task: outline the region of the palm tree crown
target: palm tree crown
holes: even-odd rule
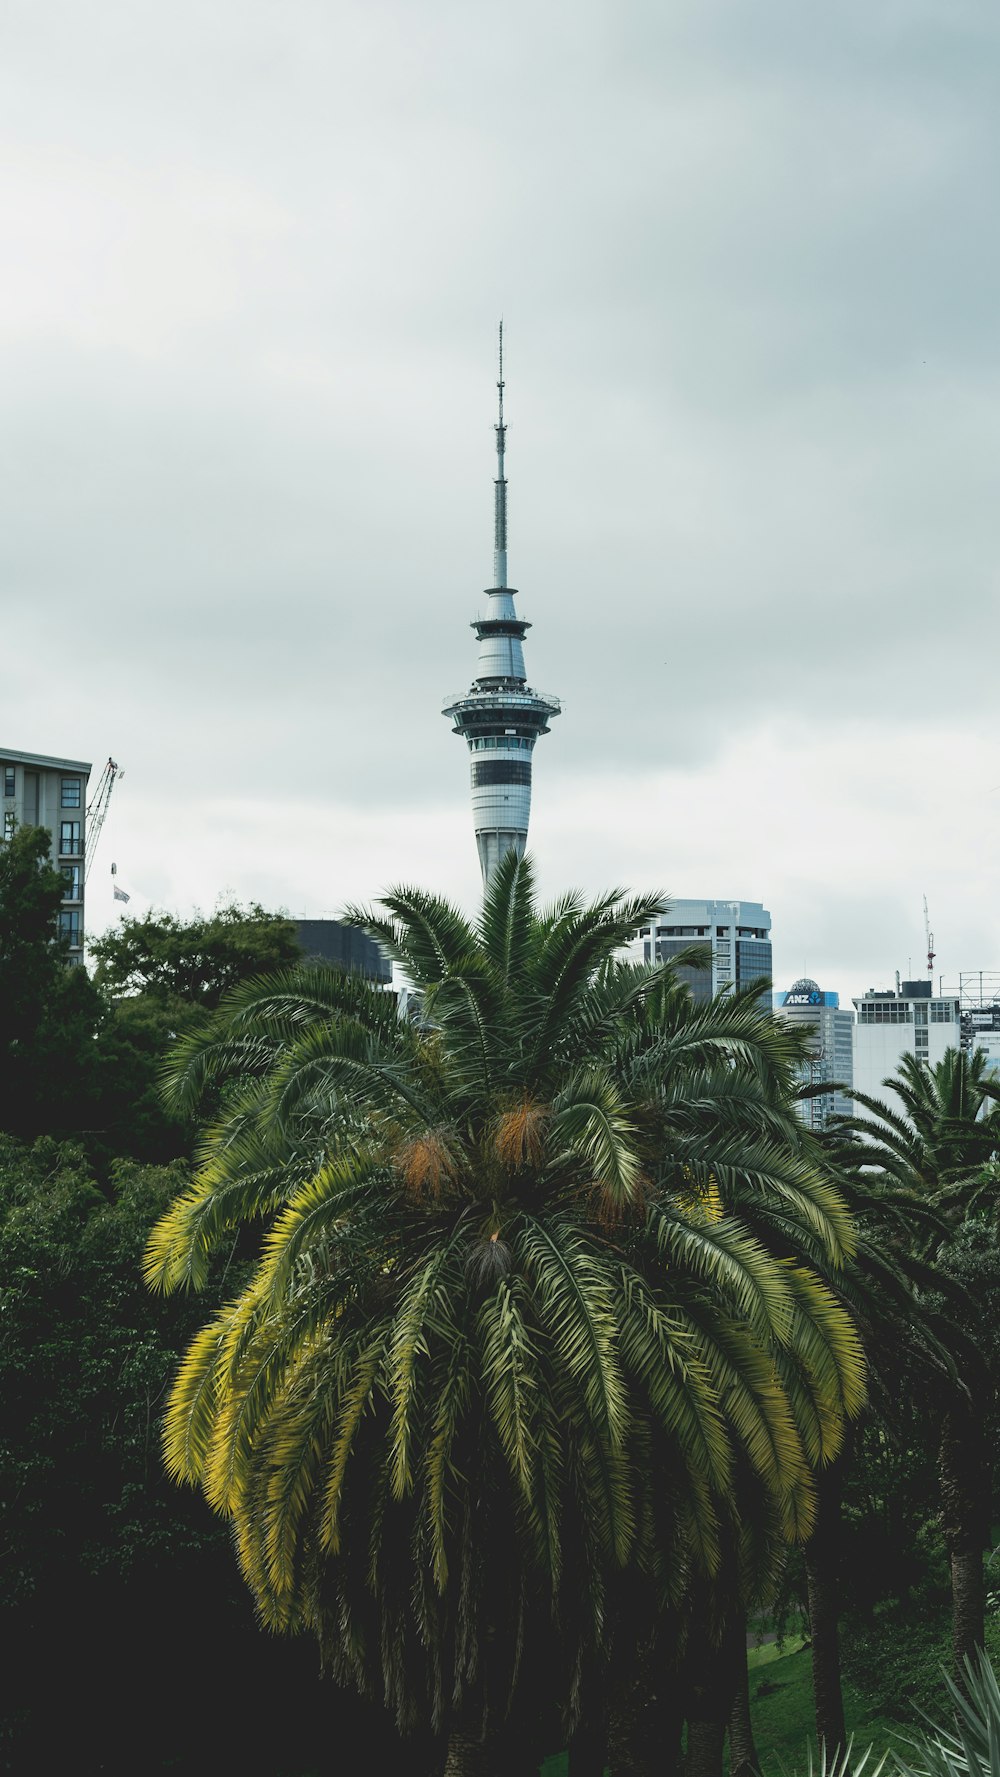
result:
[[[831,1458],[862,1395],[862,1360],[851,1320],[819,1273],[851,1253],[851,1223],[790,1112],[796,1041],[746,993],[697,1007],[667,969],[625,967],[615,956],[659,901],[611,894],[588,906],[572,894],[544,912],[534,902],[530,863],[510,853],[494,876],[476,927],[443,900],[406,888],[387,895],[381,915],[357,915],[421,993],[421,1019],[400,1020],[391,999],[351,977],[300,970],[236,990],[208,1030],[182,1043],[169,1078],[173,1101],[193,1105],[209,1085],[223,1108],[205,1134],[199,1174],[151,1236],[146,1267],[154,1288],[198,1286],[216,1249],[252,1219],[263,1222],[262,1253],[244,1289],[192,1344],[173,1389],[166,1425],[167,1464],[233,1520],[242,1566],[268,1624],[317,1632],[335,1667],[365,1685],[379,1677],[401,1717],[429,1695],[436,1714],[484,1685],[485,1650],[507,1689],[532,1612],[549,1613],[579,1650],[600,1640],[608,1573],[633,1562],[676,1598],[694,1567],[714,1571],[731,1499],[750,1477],[787,1537],[806,1533],[812,1516],[811,1468]]]
[[[996,1181],[987,1170],[1000,1149],[1000,1079],[990,1073],[988,1058],[982,1050],[947,1049],[941,1061],[932,1066],[904,1053],[897,1072],[884,1082],[902,1104],[902,1113],[880,1099],[855,1091],[853,1096],[869,1115],[842,1120],[843,1130],[858,1132],[868,1146],[858,1150],[924,1204],[945,1214],[950,1221],[960,1220],[974,1208],[985,1191],[995,1195]]]

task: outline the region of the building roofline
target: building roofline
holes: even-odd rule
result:
[[[0,759],[31,766],[58,769],[66,769],[86,774],[88,778],[92,770],[92,763],[50,756],[40,755],[0,747]]]

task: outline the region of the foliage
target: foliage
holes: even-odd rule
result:
[[[399,1020],[390,1001],[358,981],[299,971],[239,989],[178,1050],[171,1102],[189,1110],[207,1086],[222,1090],[227,1113],[205,1133],[200,1175],[155,1230],[146,1261],[151,1283],[165,1290],[201,1286],[212,1254],[249,1220],[264,1225],[262,1259],[247,1287],[193,1341],[170,1399],[167,1462],[234,1522],[242,1566],[268,1624],[315,1631],[336,1667],[363,1685],[379,1677],[403,1719],[428,1694],[434,1710],[481,1683],[480,1648],[491,1639],[491,1679],[508,1693],[525,1633],[555,1610],[575,1653],[600,1641],[609,1573],[630,1561],[677,1601],[692,1570],[716,1571],[723,1545],[742,1534],[739,1561],[753,1567],[776,1537],[801,1535],[811,1522],[811,1465],[832,1457],[863,1389],[860,1353],[850,1321],[817,1274],[851,1252],[851,1227],[789,1108],[797,1041],[746,993],[697,1008],[666,968],[624,968],[613,957],[653,904],[610,895],[588,908],[573,896],[539,913],[527,864],[510,854],[493,881],[476,929],[444,902],[408,889],[389,895],[383,916],[357,915],[424,995],[420,1027]],[[744,1531],[728,1525],[732,1498],[771,1502]]]
[[[184,1009],[214,1010],[225,993],[243,980],[272,972],[301,958],[301,951],[293,924],[255,903],[247,907],[231,904],[185,922],[169,914],[148,912],[143,918],[126,918],[89,946],[97,965],[95,979],[99,987],[112,999],[140,995],[180,1014],[182,1025],[191,1022]]]
[[[109,1563],[124,1574],[135,1560],[172,1559],[186,1538],[204,1546],[208,1531],[190,1511],[180,1512],[160,1473],[157,1421],[167,1381],[195,1319],[189,1304],[153,1302],[141,1286],[139,1263],[148,1228],[184,1180],[184,1170],[117,1164],[112,1195],[102,1192],[81,1149],[45,1138],[29,1148],[5,1139],[0,1146],[0,1264],[5,1282],[0,1329],[0,1384],[6,1408],[0,1454],[0,1489],[5,1527],[1,1586],[7,1603],[35,1592],[43,1575],[51,1587],[63,1563],[91,1571]]]
[[[49,864],[50,835],[42,828],[22,827],[0,845],[0,1130],[27,1135],[51,1130],[65,1132],[89,1126],[98,1088],[92,1040],[101,1013],[100,1001],[83,969],[68,965],[66,948],[56,934],[56,918],[64,890],[63,876]]]
[[[113,1773],[242,1770],[292,1777],[326,1768],[330,1739],[369,1744],[374,1768],[390,1768],[395,1748],[386,1723],[320,1683],[309,1647],[281,1648],[261,1637],[234,1569],[226,1530],[168,1482],[159,1456],[159,1426],[166,1384],[206,1304],[152,1299],[142,1283],[140,1257],[150,1226],[183,1181],[183,1169],[117,1164],[110,1189],[102,1189],[80,1147],[46,1138],[31,1146],[0,1138],[0,1258],[4,1281],[0,1327],[0,1389],[5,1402],[0,1447],[0,1500],[4,1529],[0,1567],[0,1633],[5,1647],[4,1701],[0,1716],[0,1770]],[[223,1264],[207,1288],[210,1301],[239,1281]]]
[[[1000,1686],[988,1657],[982,1652],[977,1659],[966,1663],[963,1690],[946,1674],[944,1679],[952,1714],[952,1726],[931,1725],[913,1743],[909,1758],[897,1757],[896,1761],[901,1777],[994,1777],[1000,1769]]]
[[[917,1611],[892,1599],[878,1609],[868,1627],[853,1622],[850,1633],[844,1637],[843,1659],[845,1675],[862,1691],[877,1712],[900,1723],[912,1722],[918,1712],[938,1708],[942,1693],[942,1667],[948,1659],[948,1607],[946,1597],[932,1610]]]

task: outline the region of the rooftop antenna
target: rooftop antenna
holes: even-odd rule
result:
[[[507,588],[507,484],[505,476],[505,426],[503,406],[504,389],[503,360],[503,322],[501,317],[499,329],[498,422],[495,427],[497,455],[497,475],[495,481],[494,587]]]
[[[923,898],[924,919],[927,951],[927,970],[929,975],[933,977],[933,964],[935,959],[934,936],[930,928],[927,898],[925,894]]]

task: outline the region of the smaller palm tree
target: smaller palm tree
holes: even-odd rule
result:
[[[947,1290],[947,1236],[969,1218],[996,1209],[996,1160],[1000,1144],[1000,1082],[992,1075],[984,1052],[949,1049],[934,1067],[905,1054],[897,1073],[883,1082],[902,1106],[902,1113],[882,1100],[857,1092],[852,1096],[869,1114],[840,1122],[841,1138],[859,1138],[854,1160],[896,1184],[911,1203],[910,1258],[926,1262],[925,1289]],[[959,1683],[984,1639],[983,1550],[989,1546],[989,1511],[983,1429],[988,1379],[969,1340],[955,1326],[943,1328],[941,1343],[961,1360],[942,1401],[939,1461],[942,1519],[951,1568],[955,1672]]]
[[[932,1066],[907,1053],[901,1059],[897,1073],[882,1082],[902,1105],[901,1113],[884,1100],[856,1091],[851,1095],[869,1114],[850,1118],[847,1125],[872,1145],[871,1162],[922,1202],[957,1224],[997,1192],[991,1164],[1000,1150],[1000,1080],[990,1072],[988,1058],[982,1050],[948,1049],[940,1062]]]

